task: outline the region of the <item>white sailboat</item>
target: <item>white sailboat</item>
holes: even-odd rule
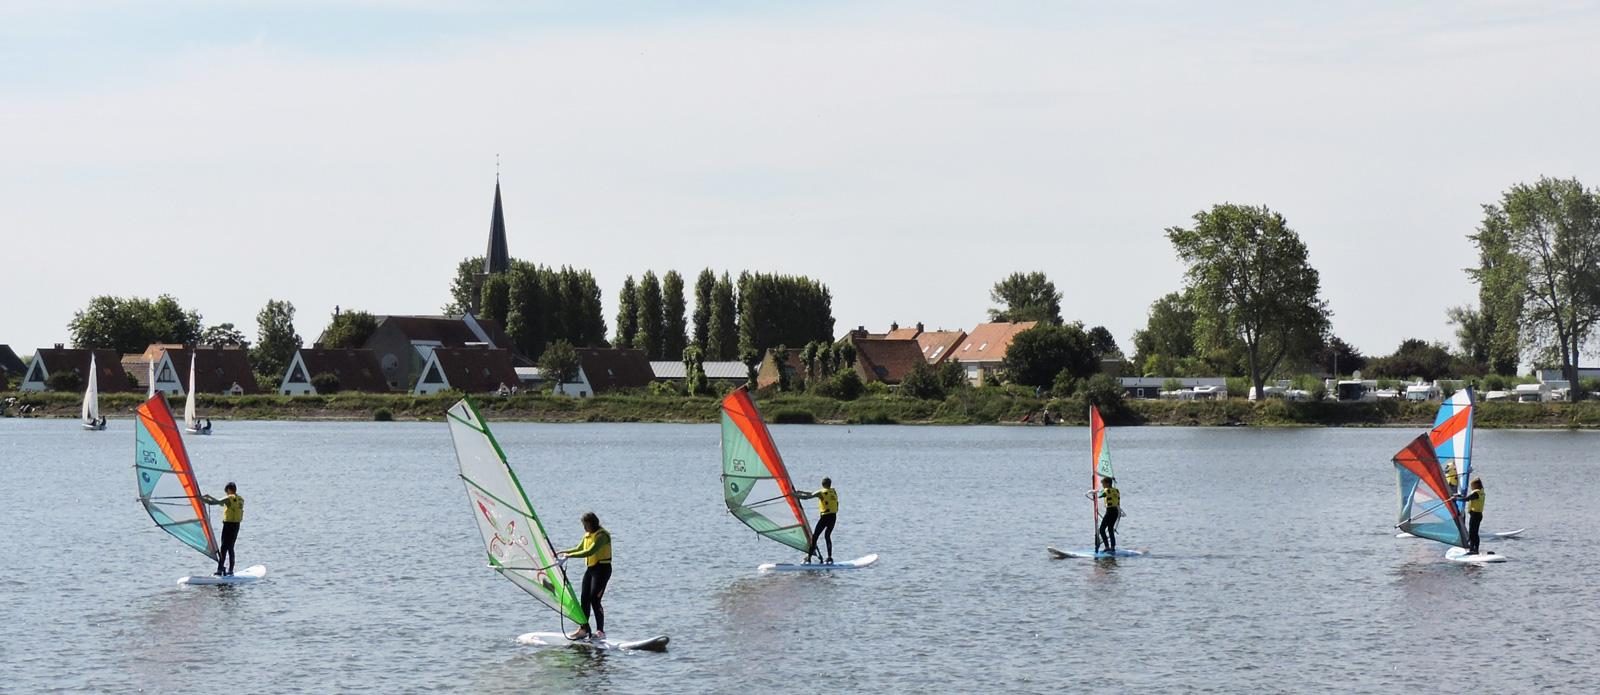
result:
[[[188,390],[185,407],[185,427],[187,433],[207,435],[211,434],[211,427],[208,420],[203,427],[196,415],[196,363],[197,355],[191,352],[191,361],[188,384]]]
[[[81,425],[84,430],[99,431],[106,429],[106,420],[100,414],[98,406],[98,388],[97,369],[94,355],[92,353],[89,369],[88,382],[81,409]]]

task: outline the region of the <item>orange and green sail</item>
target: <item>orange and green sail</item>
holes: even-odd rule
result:
[[[1101,478],[1114,478],[1109,450],[1105,442],[1105,424],[1096,406],[1090,405],[1091,444],[1091,493],[1094,529],[1097,534],[1102,515],[1100,498],[1098,494],[1102,489]]]
[[[730,512],[759,534],[802,552],[809,550],[811,533],[807,517],[796,495],[790,477],[756,406],[744,388],[738,388],[724,399],[721,408],[721,441],[723,470],[722,479],[726,504]]]
[[[217,559],[218,548],[203,499],[177,425],[163,394],[158,393],[138,407],[135,427],[135,469],[140,501],[158,527],[210,558]]]

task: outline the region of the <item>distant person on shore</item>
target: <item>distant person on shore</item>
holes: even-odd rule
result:
[[[206,495],[202,498],[207,504],[220,506],[224,508],[221,545],[218,555],[218,565],[214,576],[233,576],[235,545],[242,520],[244,501],[237,493],[237,488],[234,482],[228,482],[225,487],[226,496],[220,500],[210,495]],[[226,566],[223,564],[226,557]]]
[[[813,530],[812,537],[807,556],[807,562],[815,554],[820,561],[823,557],[817,543],[819,537],[825,537],[827,549],[826,564],[834,563],[832,556],[833,545],[831,535],[834,528],[839,504],[837,491],[831,487],[831,478],[824,477],[821,482],[822,488],[814,492],[796,491],[796,496],[803,499],[810,499],[814,498],[819,500],[819,518]]]
[[[1120,518],[1120,492],[1114,485],[1114,477],[1101,477],[1101,488],[1098,492],[1091,491],[1091,496],[1105,499],[1106,508],[1101,518],[1101,522],[1097,530],[1096,545],[1096,552],[1099,553],[1103,547],[1106,552],[1114,552],[1116,548],[1116,539],[1115,532],[1117,523]]]
[[[1454,498],[1467,501],[1468,521],[1468,551],[1472,554],[1478,554],[1480,541],[1479,532],[1483,515],[1486,494],[1481,478],[1474,478],[1471,483],[1471,491],[1465,495],[1458,495]]]
[[[600,523],[596,514],[592,512],[586,512],[580,518],[586,534],[576,547],[557,553],[557,559],[572,558],[586,558],[586,569],[581,583],[580,604],[586,617],[592,616],[594,627],[592,632],[588,623],[579,626],[577,630],[567,637],[573,640],[605,638],[602,599],[612,573],[612,548],[609,533]]]

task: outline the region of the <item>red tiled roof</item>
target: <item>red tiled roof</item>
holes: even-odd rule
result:
[[[884,339],[893,340],[914,340],[921,332],[918,328],[914,327],[905,327],[893,329],[884,335]]]
[[[654,379],[654,373],[644,350],[628,348],[577,348],[582,370],[594,392],[598,394],[617,389],[646,387]]]
[[[339,378],[341,391],[382,393],[390,390],[374,351],[366,348],[350,349],[299,348],[298,353],[305,366],[307,372],[304,376],[308,380],[319,374],[328,373]]]
[[[228,393],[236,383],[244,394],[260,393],[246,350],[232,347],[227,348],[201,347],[193,351],[198,393]],[[180,384],[186,393],[191,389],[188,381],[192,349],[181,346],[160,346],[169,357]]]
[[[939,364],[946,360],[967,336],[966,332],[961,330],[949,331],[924,331],[917,336],[916,340],[926,361],[931,364]]]
[[[865,381],[881,381],[888,384],[897,384],[917,365],[926,363],[917,341],[908,339],[874,339],[854,341],[857,371]]]
[[[46,377],[50,374],[60,371],[70,371],[76,373],[87,383],[88,371],[92,353],[97,373],[97,387],[100,392],[121,392],[131,390],[121,363],[121,357],[114,349],[42,348],[35,352],[34,362],[42,362]]]
[[[979,324],[951,354],[948,359],[957,359],[965,363],[983,362],[996,363],[1002,360],[1013,338],[1016,334],[1035,326],[1038,322],[1028,322],[1010,323],[1000,322]]]
[[[520,386],[520,381],[513,366],[510,350],[495,348],[470,347],[462,348],[441,348],[433,349],[432,354],[442,369],[451,389],[467,393],[484,393],[496,391],[503,385],[508,388]],[[428,376],[425,368],[423,378]]]

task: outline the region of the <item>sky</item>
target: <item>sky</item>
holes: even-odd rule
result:
[[[986,319],[991,285],[1013,271],[1044,271],[1062,292],[1065,318],[1108,327],[1126,349],[1158,296],[1181,288],[1183,270],[1163,232],[1219,202],[1265,205],[1284,215],[1309,248],[1338,335],[1368,354],[1388,354],[1406,337],[1455,342],[1446,309],[1475,303],[1473,232],[1483,211],[1512,185],[1551,175],[1600,185],[1600,65],[1591,46],[1600,24],[1597,2],[1058,2],[558,3],[184,0],[167,2],[0,0],[0,273],[0,340],[22,353],[70,339],[67,322],[96,295],[175,296],[211,325],[230,321],[255,339],[255,315],[270,298],[293,302],[301,337],[312,342],[336,305],[381,314],[438,313],[459,259],[484,252],[498,161],[512,256],[593,270],[614,328],[616,293],[628,273],[743,269],[810,275],[832,288],[837,334],[859,325],[882,331],[892,322],[966,330]]]

